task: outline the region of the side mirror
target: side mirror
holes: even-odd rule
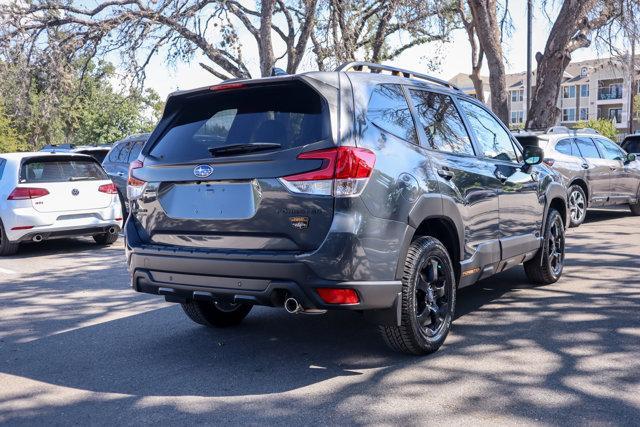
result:
[[[635,161],[637,157],[636,154],[632,153],[628,153],[626,156],[625,161],[625,163],[629,163]]]
[[[532,146],[525,146],[523,150],[523,156],[525,165],[530,166],[536,165],[541,163],[544,159],[544,151],[540,147]]]

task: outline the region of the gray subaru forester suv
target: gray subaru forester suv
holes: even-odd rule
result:
[[[486,107],[445,82],[409,71],[370,63],[348,63],[333,72],[316,72],[231,82],[170,95],[162,119],[129,171],[128,195],[132,209],[126,227],[127,258],[134,290],[164,296],[167,301],[179,303],[194,322],[217,327],[239,324],[255,304],[286,308],[289,313],[322,313],[331,309],[357,310],[380,327],[383,338],[394,350],[421,355],[437,350],[446,339],[454,315],[457,289],[522,263],[529,278],[536,283],[548,284],[557,281],[563,271],[567,192],[558,175],[542,164],[542,151],[535,146],[523,150],[504,125]]]

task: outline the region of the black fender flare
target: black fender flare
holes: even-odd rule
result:
[[[458,255],[460,260],[464,260],[464,224],[460,213],[453,199],[449,197],[438,194],[423,194],[418,199],[410,211],[408,217],[408,225],[401,246],[396,271],[396,278],[401,278],[403,273],[405,259],[410,245],[413,240],[416,231],[425,220],[434,219],[440,219],[448,221],[457,234],[459,254]]]

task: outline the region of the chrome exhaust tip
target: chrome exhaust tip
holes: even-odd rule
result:
[[[115,232],[117,232],[115,227],[111,227],[108,229],[108,233],[112,235],[117,233]]]
[[[43,236],[39,234],[38,234],[34,236],[33,236],[32,240],[35,242],[42,242],[43,240]]]
[[[291,297],[286,299],[284,303],[284,307],[287,312],[291,314],[297,314],[303,311],[302,307],[296,299]]]

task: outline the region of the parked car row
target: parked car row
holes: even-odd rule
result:
[[[572,131],[566,128],[556,127],[544,134],[515,134],[517,138],[523,146],[536,146],[542,148],[545,154],[545,163],[561,174],[568,190],[568,200],[570,211],[570,226],[577,227],[585,220],[587,208],[594,207],[610,207],[628,204],[633,214],[640,215],[640,203],[638,190],[640,186],[640,166],[634,153],[627,153],[623,148],[637,148],[629,139],[621,146],[590,129]]]

